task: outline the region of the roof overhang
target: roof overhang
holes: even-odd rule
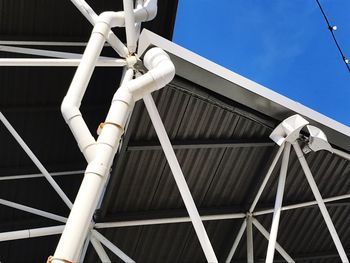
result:
[[[176,68],[176,74],[181,77],[212,91],[277,120],[281,121],[294,114],[299,114],[306,118],[311,124],[316,126],[323,130],[327,136],[330,143],[346,150],[350,152],[350,127],[342,124],[297,102],[290,99],[257,83],[246,78],[196,54],[145,29],[140,36],[138,52],[140,57],[148,49],[153,46],[157,46],[165,50],[170,56]]]

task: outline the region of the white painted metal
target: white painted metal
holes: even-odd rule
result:
[[[96,223],[94,227],[98,229],[101,228],[110,228],[119,227],[138,226],[153,225],[162,224],[173,224],[178,223],[191,222],[191,218],[189,217],[176,217],[174,218],[170,218],[150,219],[142,220],[122,221],[116,222],[100,223]],[[246,215],[243,213],[235,213],[233,214],[225,214],[211,215],[201,216],[202,221],[210,221],[221,220],[238,219],[245,218]]]
[[[247,225],[247,221],[245,218],[244,221],[243,221],[239,231],[236,237],[232,247],[227,257],[225,262],[228,263],[230,263],[236,250],[241,239],[244,233],[245,229]]]
[[[257,193],[254,200],[251,205],[249,211],[251,213],[253,212],[265,187],[276,165],[284,148],[284,144],[282,144],[279,148],[278,152],[277,152],[271,165],[270,166],[268,171]]]
[[[319,204],[316,202],[318,201],[310,201],[308,202],[300,203],[291,205],[283,206],[281,209],[282,211],[289,210],[311,206]],[[332,197],[323,199],[323,202],[326,203],[350,198],[350,194],[348,194],[344,195],[336,196]],[[253,213],[253,216],[258,216],[273,213],[274,211],[274,209],[267,209],[265,210],[257,211]]]
[[[0,111],[0,119],[5,126],[19,144],[33,162],[45,177],[57,193],[69,208],[73,207],[72,206],[72,203],[52,177],[39,160],[31,150],[20,136],[8,121],[4,115]]]
[[[0,181],[9,180],[29,179],[34,178],[40,178],[45,176],[41,173],[39,174],[30,174],[14,175],[4,176],[0,176]],[[84,170],[76,170],[78,171],[73,171],[55,172],[50,172],[50,175],[53,176],[59,176],[72,175],[76,175],[83,174],[84,172]]]
[[[50,50],[37,49],[18,47],[6,46],[2,45],[1,47],[0,45],[0,51],[15,53],[32,55],[50,57],[54,58],[71,59],[80,59],[82,56],[82,54],[73,53],[67,52],[54,51]]]
[[[131,263],[136,261],[133,260],[121,250],[96,230],[92,230],[92,236],[98,240],[109,249],[117,256],[122,260],[125,262]]]
[[[345,159],[350,161],[350,154],[346,152],[342,151],[338,149],[333,148],[333,153]]]
[[[0,40],[0,45],[16,45],[25,46],[59,46],[78,47],[85,47],[87,43],[88,42],[79,42],[59,41],[6,41]]]
[[[106,263],[110,263],[112,262],[108,256],[106,252],[100,242],[94,237],[91,238],[91,243],[95,250],[101,261],[101,262]],[[81,262],[83,262],[82,260]]]
[[[131,54],[135,53],[136,49],[136,45],[137,41],[136,36],[137,38],[135,25],[134,8],[134,1],[132,0],[123,0],[123,4],[125,15],[125,27],[126,31],[127,47],[129,51],[130,55]]]
[[[41,210],[27,206],[13,202],[2,199],[0,199],[0,204],[6,206],[10,207],[27,212],[33,214],[47,218],[51,219],[56,221],[65,223],[67,220],[67,218],[51,213]]]
[[[29,229],[16,231],[4,232],[0,233],[0,242],[14,240],[31,238],[44,236],[61,234],[64,228],[64,225],[60,225],[58,226],[48,227]]]
[[[186,181],[183,174],[170,141],[158,112],[157,108],[151,95],[149,94],[143,97],[144,102],[156,132],[165,155],[183,200],[190,217],[198,238],[200,242],[202,248],[208,262],[217,262],[216,256],[209,239],[191,194]]]
[[[330,233],[332,237],[334,243],[336,247],[342,262],[349,262],[349,261],[342,244],[333,223],[328,211],[324,203],[320,192],[314,179],[309,167],[297,141],[293,145],[293,146],[303,170],[309,184],[314,195],[323,217]]]
[[[98,22],[98,17],[97,15],[91,7],[83,0],[71,0],[71,1],[77,8],[87,19],[94,27],[97,22]],[[127,49],[120,39],[109,29],[108,35],[107,36],[107,40],[108,42],[111,46],[121,57],[125,57],[129,54]]]
[[[29,67],[37,67],[41,66],[56,67],[75,67],[79,65],[81,60],[79,59],[52,59],[32,58],[4,58],[0,60],[0,66],[14,66],[18,67],[22,66]],[[123,59],[101,59],[96,62],[95,66],[100,67],[122,67],[126,65],[126,61]]]
[[[254,253],[253,236],[252,218],[251,214],[250,216],[249,214],[247,217],[246,236],[247,234],[247,262],[249,263],[253,263],[254,261]]]
[[[279,253],[286,261],[290,263],[294,263],[295,262],[286,251],[282,248],[278,242],[276,242],[275,248]],[[252,221],[255,226],[266,239],[268,240],[270,239],[270,235],[266,229],[262,226],[258,220],[253,217],[253,219]]]
[[[78,252],[76,258],[80,258],[79,259],[78,262],[84,262],[85,258],[88,248],[89,244],[90,244],[91,234],[92,233],[89,233],[86,238],[81,252],[79,257],[78,256],[79,253]]]
[[[282,161],[277,190],[275,204],[273,217],[272,224],[270,232],[270,237],[268,245],[266,260],[266,263],[272,263],[274,258],[274,254],[277,237],[277,235],[282,204],[284,188],[285,184],[288,166],[291,145],[289,142],[285,142],[285,147],[284,149]]]

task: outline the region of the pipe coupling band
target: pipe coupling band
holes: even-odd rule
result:
[[[64,259],[58,258],[52,257],[54,256],[49,256],[46,263],[50,263],[54,260],[58,260],[63,262],[66,263],[72,263],[74,262]]]
[[[95,174],[101,177],[104,177],[107,173],[109,169],[102,163],[98,161],[91,161],[93,162],[89,163],[86,169],[85,174],[86,174],[90,173]]]
[[[98,33],[102,35],[106,38],[108,37],[108,34],[110,30],[110,26],[106,23],[104,22],[100,22],[96,24],[93,29],[92,33]]]

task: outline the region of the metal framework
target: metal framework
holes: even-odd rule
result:
[[[86,214],[86,228],[81,230],[81,234],[72,249],[67,249],[66,244],[60,243],[54,257],[49,257],[48,262],[64,262],[83,261],[90,241],[102,262],[112,262],[104,248],[104,246],[125,262],[135,262],[131,258],[100,233],[97,229],[190,222],[192,223],[204,253],[208,262],[217,262],[216,256],[205,229],[202,221],[235,219],[243,221],[225,262],[231,262],[245,231],[247,238],[247,262],[254,262],[253,226],[268,240],[266,262],[273,263],[275,249],[288,262],[295,262],[277,241],[280,217],[282,211],[318,205],[342,262],[349,262],[343,247],[325,204],[326,203],[350,198],[350,194],[323,198],[317,186],[299,143],[301,129],[305,127],[313,131],[318,128],[307,126],[308,122],[298,115],[293,116],[283,121],[270,136],[273,141],[279,145],[279,149],[251,205],[246,213],[231,213],[200,216],[173,149],[246,147],[273,146],[272,142],[263,141],[177,142],[171,143],[150,92],[161,87],[168,83],[157,82],[157,73],[162,79],[165,73],[153,71],[157,66],[144,65],[154,73],[151,81],[139,68],[144,66],[134,55],[136,50],[141,22],[153,19],[149,16],[157,4],[154,0],[138,1],[135,8],[132,1],[124,0],[124,12],[115,12],[98,16],[84,0],[70,0],[95,27],[89,43],[57,42],[33,42],[1,41],[0,50],[10,52],[50,57],[46,59],[0,59],[0,66],[80,66],[73,82],[87,84],[95,66],[126,67],[120,90],[127,85],[132,92],[120,94],[117,92],[111,106],[117,101],[128,105],[125,116],[118,116],[111,122],[108,115],[105,126],[101,128],[101,136],[109,130],[113,133],[116,128],[122,130],[119,135],[111,138],[118,142],[132,110],[134,100],[143,99],[161,145],[130,145],[127,150],[163,150],[188,213],[189,217],[180,217],[97,223],[93,222],[91,215],[99,204],[92,202],[90,212]],[[73,204],[52,177],[57,176],[83,174],[84,170],[49,173],[1,112],[0,120],[43,174],[6,176],[0,177],[0,181],[5,180],[24,179],[45,177],[66,205],[73,210],[68,218],[4,199],[0,199],[0,204],[59,222],[61,225],[0,233],[0,241],[5,241],[61,234],[68,239],[73,238],[66,224],[73,224],[76,206],[80,205],[84,209],[88,204],[77,201]],[[316,201],[283,206],[283,196],[288,169],[289,157],[292,148],[296,153]],[[80,137],[84,132],[84,123],[77,106],[73,115],[68,118],[68,122],[89,164],[85,172],[95,174],[96,180],[103,178],[100,183],[96,183],[94,200],[102,200],[108,176],[105,167],[93,171],[92,162],[99,146],[99,139],[91,144],[83,145],[90,139]],[[274,208],[256,211],[256,206],[282,154],[282,159]],[[329,150],[343,158],[350,160],[350,154],[331,147],[319,130],[316,134],[311,132],[308,142],[308,150]],[[84,55],[71,53],[15,47],[13,45],[68,46],[87,46]],[[105,44],[105,39],[122,58],[113,58],[99,57],[99,52]],[[125,46],[111,30],[112,26],[122,26],[126,28],[127,45]],[[256,217],[272,213],[273,217],[270,232],[262,226]],[[153,58],[161,57],[161,61],[166,60],[164,54],[154,51]],[[113,150],[109,157],[113,157],[119,145],[113,145]],[[141,90],[153,84],[158,87],[145,91]],[[142,82],[140,86],[135,86],[134,77]],[[76,123],[70,120],[80,115]],[[132,100],[127,96],[134,96]],[[111,162],[107,161],[110,167]]]

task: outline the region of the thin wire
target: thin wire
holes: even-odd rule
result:
[[[337,47],[340,54],[341,54],[343,62],[344,62],[349,72],[350,72],[350,69],[349,62],[347,63],[346,61],[347,59],[344,54],[338,42],[334,33],[334,31],[333,27],[330,23],[319,1],[320,0],[316,0],[317,3],[324,18],[328,26],[328,28]]]

